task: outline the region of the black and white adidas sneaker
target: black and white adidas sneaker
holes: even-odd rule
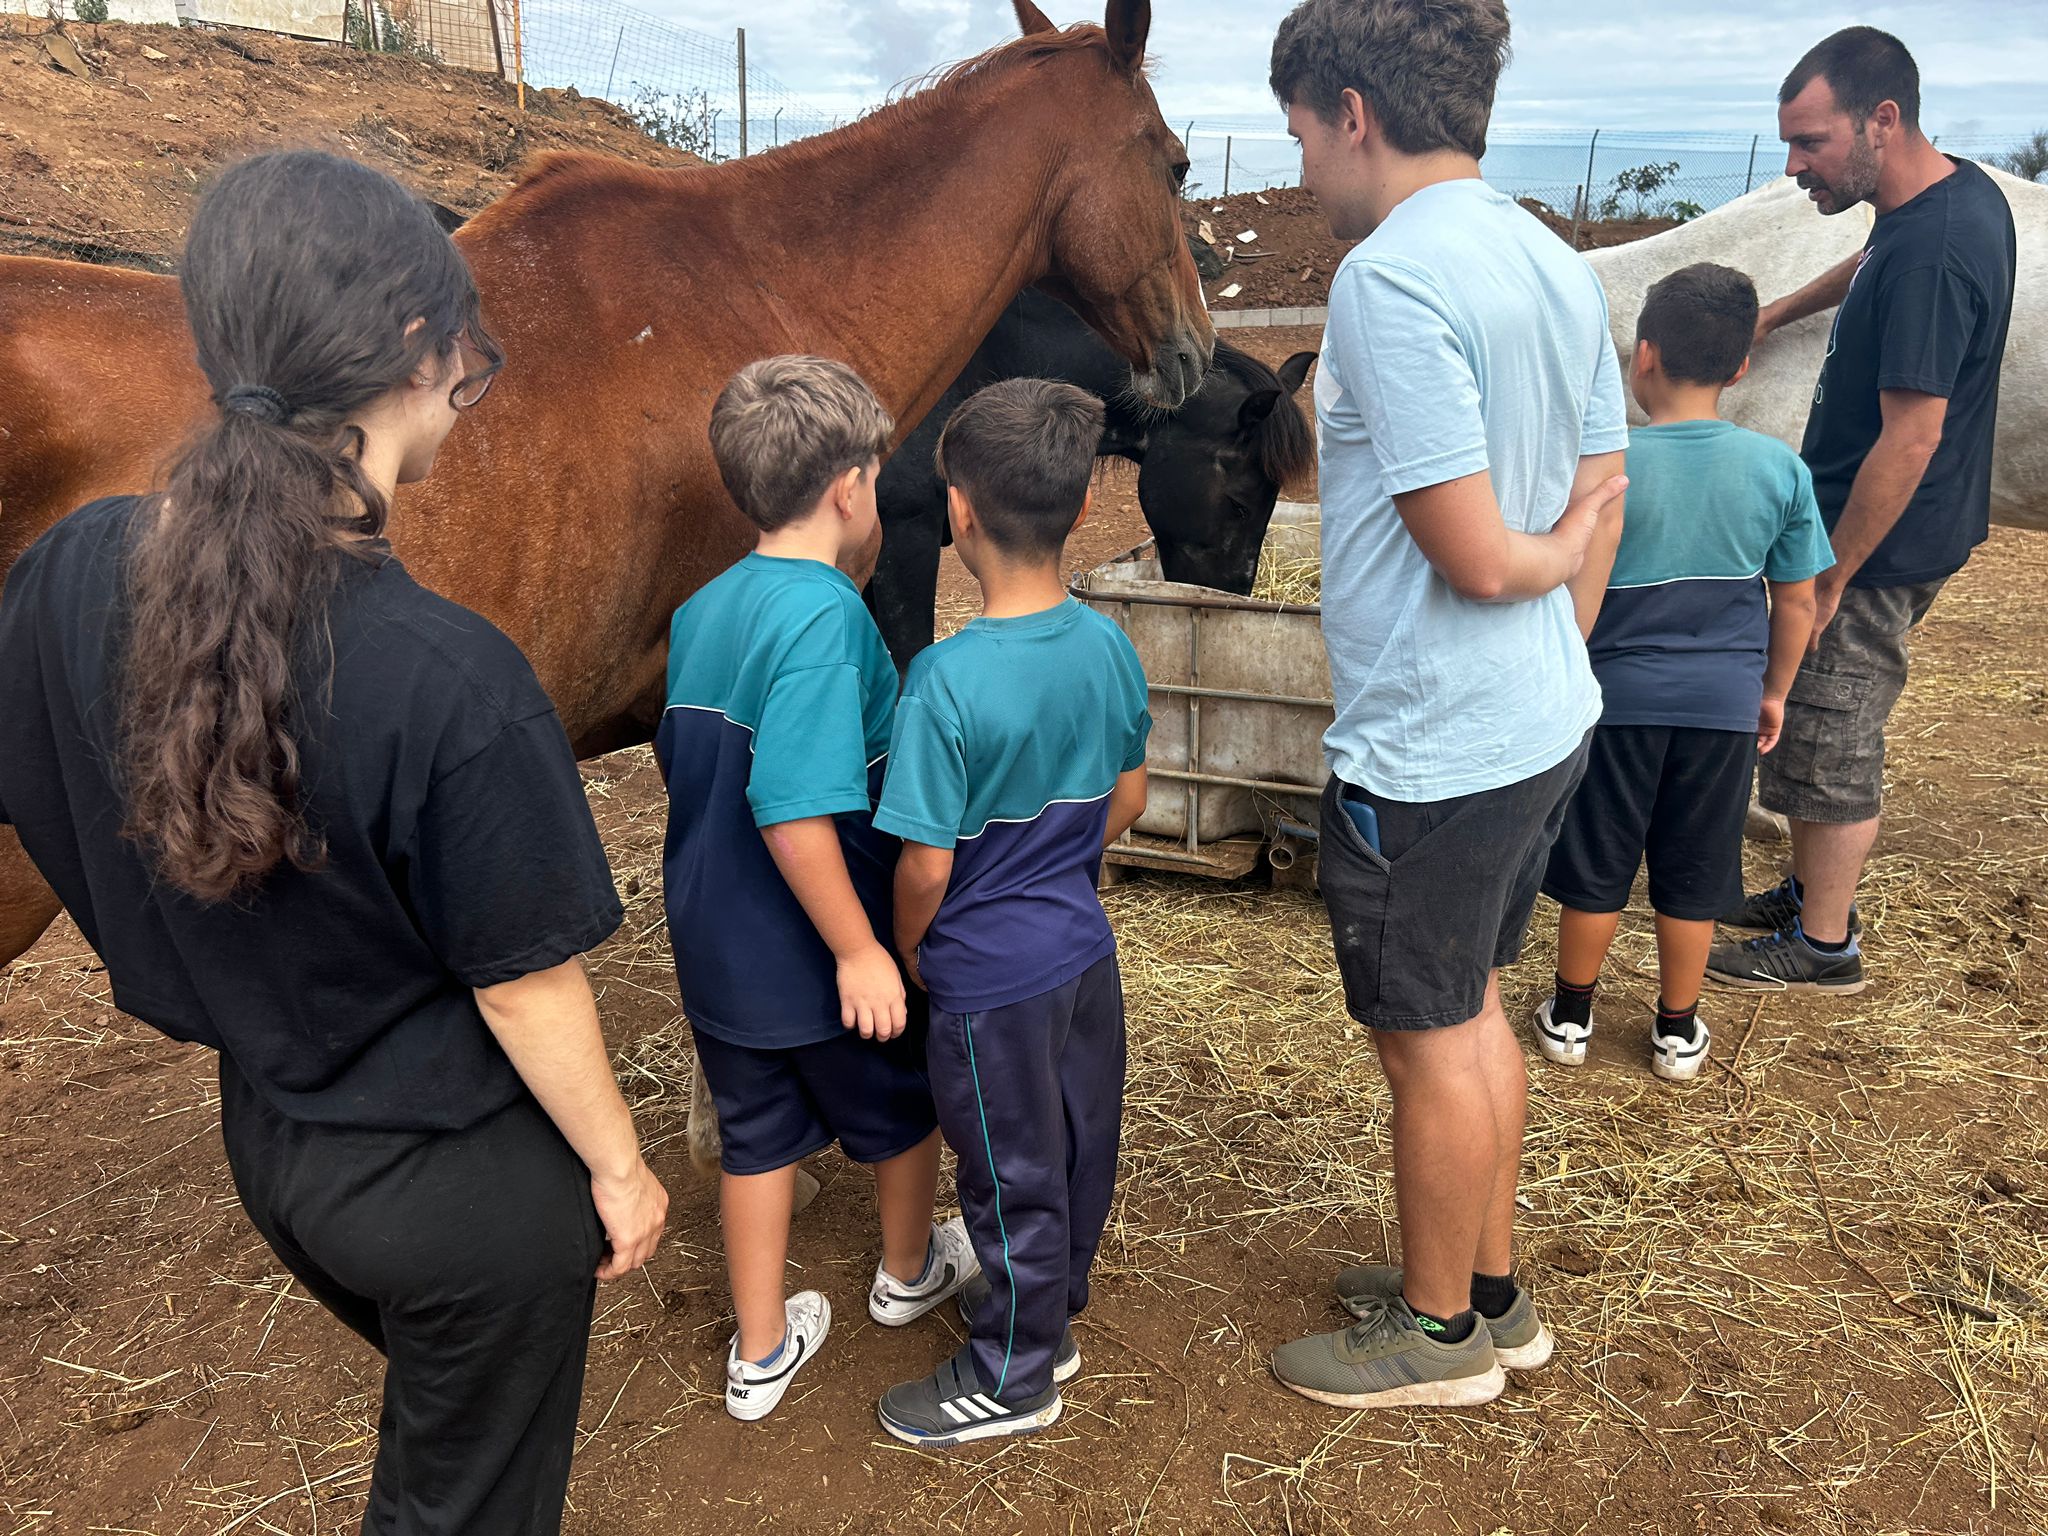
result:
[[[931,1230],[924,1273],[915,1284],[899,1281],[878,1264],[871,1287],[868,1306],[872,1320],[884,1326],[901,1326],[918,1320],[980,1274],[980,1265],[963,1219],[956,1218]]]
[[[830,1301],[817,1291],[805,1291],[789,1297],[785,1302],[786,1334],[780,1350],[766,1365],[740,1359],[738,1335],[732,1340],[726,1365],[725,1410],[735,1419],[751,1422],[765,1417],[779,1405],[797,1371],[817,1354],[831,1325]]]
[[[1049,1385],[1041,1395],[1019,1402],[1005,1403],[983,1391],[968,1348],[964,1348],[930,1377],[897,1385],[883,1395],[878,1409],[881,1425],[895,1438],[917,1446],[940,1449],[980,1440],[1029,1434],[1054,1424],[1063,1409],[1059,1387]]]

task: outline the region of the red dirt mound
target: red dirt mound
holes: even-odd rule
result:
[[[471,214],[512,185],[521,162],[538,151],[584,148],[661,166],[690,163],[692,157],[654,142],[613,105],[567,92],[528,90],[525,114],[504,81],[398,54],[371,53],[266,34],[185,28],[69,25],[64,30],[89,73],[82,79],[51,62],[48,24],[0,16],[0,252],[57,256],[165,268],[176,255],[197,189],[213,171],[249,151],[289,146],[331,147],[377,166],[458,213]]]

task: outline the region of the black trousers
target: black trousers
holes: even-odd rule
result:
[[[402,1133],[301,1124],[279,1116],[223,1055],[221,1073],[223,1137],[238,1191],[253,1224],[305,1289],[388,1359],[376,1461],[362,1530],[366,1536],[552,1536],[559,1531],[577,1422],[602,1238],[584,1167],[537,1104],[527,1097],[462,1132]]]

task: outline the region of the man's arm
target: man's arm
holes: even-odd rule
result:
[[[950,880],[955,857],[954,850],[905,840],[898,859],[894,885],[894,929],[896,948],[906,966],[922,986],[917,966],[917,951],[938,911]]]
[[[657,1246],[666,1220],[667,1194],[642,1159],[632,1119],[613,1075],[591,991],[580,957],[561,965],[474,991],[482,1017],[530,1091],[589,1171],[593,1198],[612,1250],[596,1272],[601,1279],[615,1279],[641,1266]]]
[[[1879,437],[1860,466],[1842,514],[1830,536],[1837,563],[1816,579],[1817,610],[1810,644],[1817,647],[1822,632],[1834,616],[1842,591],[1895,525],[1917,489],[1941,440],[1948,400],[1943,397],[1910,390],[1880,390],[1881,428]]]
[[[777,868],[836,960],[844,1028],[858,1028],[863,1037],[889,1040],[901,1033],[905,1022],[905,994],[895,962],[877,939],[850,879],[833,817],[813,816],[763,827],[762,834]]]
[[[1602,513],[1580,569],[1568,582],[1581,638],[1589,638],[1601,608],[1624,528],[1625,496],[1616,497]],[[1581,457],[1571,493],[1574,504],[1611,478],[1621,476],[1626,456],[1623,450]]]
[[[1860,250],[1801,288],[1760,307],[1754,337],[1758,344],[1773,331],[1812,315],[1836,308],[1845,300],[1861,259]]]
[[[1584,566],[1605,511],[1622,496],[1628,481],[1618,473],[1575,497],[1548,533],[1534,535],[1511,531],[1504,523],[1488,471],[1480,472],[1394,496],[1394,503],[1409,533],[1432,566],[1459,595],[1475,601],[1517,601],[1539,597],[1572,580]]]
[[[1142,814],[1147,804],[1148,784],[1146,768],[1142,765],[1120,774],[1110,796],[1103,842],[1105,848],[1122,836]]]
[[[1769,632],[1768,653],[1759,726],[1759,750],[1766,754],[1774,748],[1781,734],[1785,701],[1812,637],[1816,607],[1815,578],[1792,582],[1769,582]]]

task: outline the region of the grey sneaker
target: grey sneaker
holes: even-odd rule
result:
[[[1503,1367],[1515,1370],[1535,1370],[1548,1362],[1554,1352],[1554,1338],[1537,1314],[1528,1290],[1517,1286],[1515,1299],[1508,1311],[1498,1318],[1480,1317],[1491,1337],[1496,1356]],[[1370,1307],[1402,1297],[1403,1272],[1399,1266],[1378,1264],[1349,1267],[1339,1273],[1335,1284],[1340,1303],[1355,1316],[1362,1317]]]
[[[1416,1406],[1466,1407],[1490,1402],[1504,1391],[1506,1379],[1487,1328],[1475,1326],[1465,1339],[1455,1344],[1440,1343],[1430,1336],[1402,1298],[1367,1300],[1357,1322],[1345,1330],[1294,1341],[1275,1350],[1271,1363],[1276,1378],[1290,1389],[1314,1401],[1345,1408]]]
[[[1795,924],[1788,930],[1713,948],[1707,963],[1706,978],[1724,986],[1750,990],[1811,990],[1849,994],[1862,992],[1866,985],[1858,947],[1853,937],[1846,951],[1828,954],[1813,949]]]
[[[963,1323],[971,1330],[977,1311],[991,1293],[992,1287],[984,1272],[978,1270],[959,1291],[958,1310]],[[1081,1367],[1081,1356],[1069,1325],[1064,1331],[1053,1365],[1052,1378],[1055,1385],[1064,1385],[1079,1375]]]
[[[877,1409],[881,1424],[894,1438],[926,1448],[939,1449],[983,1439],[1029,1434],[1055,1423],[1063,1408],[1057,1385],[1030,1399],[1008,1404],[983,1391],[968,1347],[964,1347],[932,1376],[892,1387],[882,1397]]]
[[[1717,919],[1721,925],[1739,931],[1760,934],[1776,933],[1791,927],[1801,914],[1802,903],[1793,886],[1792,876],[1788,876],[1777,885],[1761,892],[1746,895],[1742,903]],[[1860,916],[1852,901],[1849,926],[1852,937],[1861,932]]]

